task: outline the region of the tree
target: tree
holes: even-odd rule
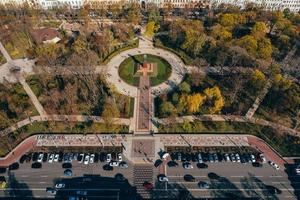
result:
[[[155,30],[156,32],[155,22],[153,21],[151,21],[147,23],[145,35],[152,38],[153,37]]]
[[[258,43],[258,49],[257,51],[258,57],[265,59],[267,59],[271,58],[272,54],[273,51],[271,42],[269,38],[262,38]]]
[[[181,95],[179,102],[180,105],[184,107],[184,111],[185,110],[190,113],[194,113],[199,112],[201,107],[205,100],[205,96],[199,93],[195,93],[197,94],[189,95],[185,94]]]
[[[265,23],[263,22],[256,22],[254,26],[253,27],[251,32],[254,37],[254,38],[259,39],[260,39],[264,38],[266,34],[268,31],[268,29]]]
[[[204,91],[204,93],[206,97],[206,104],[209,105],[208,109],[207,109],[210,114],[218,113],[222,109],[225,104],[225,103],[220,90],[219,87],[215,86],[212,88],[206,88]]]
[[[248,51],[250,54],[255,56],[256,54],[256,53],[258,46],[257,41],[254,37],[250,35],[247,35],[241,38],[237,41],[237,44]]]
[[[127,10],[127,14],[126,17],[128,22],[131,23],[135,24],[135,25],[139,24],[141,20],[141,16],[139,4],[137,3],[130,3],[128,6]]]
[[[232,33],[225,28],[219,24],[218,24],[212,27],[211,35],[215,38],[215,39],[223,41],[227,41],[231,40],[232,36]]]
[[[274,86],[275,90],[285,91],[289,89],[292,85],[292,81],[283,77],[281,74],[276,74],[273,79],[274,83],[273,88]]]
[[[103,111],[101,115],[106,122],[110,122],[110,123],[112,122],[112,118],[118,118],[120,117],[120,113],[118,108],[116,104],[113,102],[108,101],[104,104],[103,109]]]
[[[257,70],[254,70],[251,76],[251,84],[257,89],[261,89],[266,83],[266,78],[264,74],[264,73],[259,70],[255,69]]]
[[[176,113],[176,109],[172,103],[168,101],[164,101],[160,106],[160,111],[162,116],[167,116],[172,115]]]
[[[180,91],[183,93],[190,93],[191,89],[189,84],[185,81],[181,83],[179,87]]]

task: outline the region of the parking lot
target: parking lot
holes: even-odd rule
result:
[[[146,177],[148,181],[143,184],[142,189],[148,192],[152,198],[170,197],[178,198],[182,195],[187,195],[192,197],[211,198],[221,197],[224,198],[255,198],[262,197],[274,199],[297,199],[294,195],[294,188],[300,188],[300,176],[288,176],[283,169],[277,169],[269,164],[267,159],[262,157],[259,152],[249,150],[240,152],[235,149],[228,151],[210,151],[206,152],[190,151],[181,150],[167,153],[163,152],[159,161],[148,165],[147,169],[150,175],[153,168],[153,179],[151,182],[151,177]],[[88,197],[92,199],[102,198],[111,199],[132,199],[138,196],[136,193],[141,191],[140,187],[136,188],[135,183],[138,177],[133,177],[137,174],[142,177],[145,172],[141,173],[137,171],[137,167],[118,151],[111,152],[109,151],[93,152],[92,150],[75,153],[69,149],[65,152],[35,152],[27,154],[21,157],[18,166],[11,165],[11,170],[7,170],[3,173],[0,172],[0,176],[4,176],[8,183],[8,190],[0,190],[0,197],[11,196],[52,198],[69,197]],[[165,178],[158,179],[163,174]],[[293,181],[293,187],[290,186]]]

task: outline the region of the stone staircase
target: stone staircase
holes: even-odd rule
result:
[[[141,199],[150,199],[151,197],[150,191],[148,191],[143,187],[143,183],[146,181],[153,183],[154,177],[154,170],[152,165],[150,164],[136,164],[134,167],[133,172],[133,176],[134,178],[133,183],[135,187],[136,185],[137,193],[140,195]]]

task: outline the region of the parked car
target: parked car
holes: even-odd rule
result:
[[[128,164],[124,161],[123,161],[119,163],[119,167],[122,169],[124,169],[128,168]]]
[[[213,156],[214,162],[219,162],[219,159],[216,153],[214,153]]]
[[[186,169],[193,169],[193,167],[191,163],[187,162],[183,163],[183,168]]]
[[[53,161],[56,162],[58,162],[59,158],[59,154],[55,154],[54,159]]]
[[[162,160],[163,158],[164,160],[168,158],[170,156],[169,153],[165,152],[164,152],[162,156]]]
[[[26,161],[27,155],[25,153],[24,156],[23,154],[19,160],[19,163],[22,164]]]
[[[48,187],[47,189],[46,187],[46,192],[52,195],[56,195],[57,191],[55,189]]]
[[[99,158],[100,162],[104,162],[106,158],[106,154],[103,152],[102,151],[99,155]]]
[[[86,156],[85,154],[84,163],[85,165],[89,164],[89,162],[90,158],[89,160],[90,156],[87,154]]]
[[[48,153],[44,153],[43,156],[42,162],[47,162],[48,158]]]
[[[208,156],[209,162],[212,162],[210,163],[214,162],[214,160],[213,155],[209,153]]]
[[[82,152],[80,155],[79,153],[78,159],[77,157],[78,163],[82,163],[84,159],[84,154]]]
[[[252,163],[256,162],[255,156],[252,154],[250,155],[250,159]]]
[[[298,165],[295,169],[295,173],[298,175],[300,175],[300,165]]]
[[[230,158],[232,162],[236,162],[236,158],[234,154],[230,154]]]
[[[117,173],[114,178],[118,181],[125,181],[125,178],[123,174],[119,173]]]
[[[208,167],[208,165],[204,163],[197,163],[197,167],[201,169],[209,168]]]
[[[63,161],[64,163],[69,162],[69,154],[67,153],[65,153],[63,157]]]
[[[117,155],[118,162],[122,162],[122,155],[123,154],[119,153]]]
[[[62,168],[67,169],[72,168],[72,164],[70,163],[63,163],[62,166]]]
[[[198,163],[203,163],[203,161],[201,153],[198,153]]]
[[[267,162],[265,156],[263,154],[259,154],[259,156],[261,160],[262,163],[266,163]]]
[[[93,164],[94,163],[95,155],[96,154],[91,154],[90,157],[89,163]]]
[[[189,174],[185,174],[187,175],[184,175],[184,180],[188,182],[194,182],[195,181],[195,177]]]
[[[178,163],[172,160],[167,163],[168,167],[178,167],[179,166]]]
[[[43,160],[44,154],[42,153],[41,152],[38,156],[37,162],[42,162]]]
[[[69,177],[73,175],[72,170],[68,169],[67,168],[64,172],[64,176],[68,176]]]
[[[210,187],[208,183],[203,181],[200,181],[198,184],[199,188],[202,189],[209,189],[209,187]]]
[[[39,162],[34,162],[33,164],[32,162],[31,168],[36,169],[42,168],[42,164]]]
[[[255,162],[251,164],[253,165],[251,166],[256,167],[262,167],[262,164],[258,162]]]
[[[281,169],[280,168],[278,165],[271,161],[269,161],[269,164],[274,168],[277,170]]]
[[[160,166],[163,162],[162,160],[158,159],[157,159],[154,164],[154,165],[156,168]]]
[[[224,159],[226,162],[230,162],[230,158],[228,154],[227,153],[224,155]]]
[[[107,154],[106,157],[106,162],[109,162],[107,163],[111,162],[112,158],[112,155],[111,154]]]
[[[57,183],[55,186],[56,189],[60,189],[65,188],[65,184],[63,183]]]
[[[143,187],[148,190],[152,190],[154,187],[152,183],[146,181],[146,182],[143,183]]]
[[[116,161],[112,161],[108,164],[113,167],[115,166],[118,166],[120,164]]]
[[[40,153],[35,152],[34,154],[33,152],[33,157],[32,158],[33,162],[36,162],[38,158],[39,154]]]
[[[49,163],[53,163],[55,155],[54,154],[50,154],[48,161]]]
[[[178,161],[182,161],[182,156],[181,152],[178,152],[177,157],[178,155]]]
[[[158,181],[161,182],[167,182],[170,180],[165,176],[167,175],[161,174],[159,175],[158,176]]]
[[[13,164],[9,165],[8,169],[11,170],[15,170],[19,169],[19,163],[18,162],[14,162],[16,163],[11,163]]]
[[[241,161],[240,157],[238,153],[236,153],[235,156],[237,162],[241,162]]]
[[[106,164],[103,166],[103,170],[110,171],[114,170],[113,169],[113,167],[108,164]]]

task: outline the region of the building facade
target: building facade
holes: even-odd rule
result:
[[[262,6],[269,10],[282,10],[286,8],[290,9],[290,11],[295,12],[299,12],[300,8],[300,0],[0,0],[0,4],[21,4],[25,3],[34,4],[39,6],[45,9],[50,9],[56,7],[63,6],[67,6],[72,9],[78,9],[84,5],[89,4],[93,8],[101,8],[116,4],[120,4],[130,2],[137,2],[142,4],[146,4],[151,3],[155,4],[159,7],[165,7],[182,8],[198,6],[206,7],[217,6],[221,4],[230,4],[244,8],[246,4],[250,3],[254,3],[258,5]]]

